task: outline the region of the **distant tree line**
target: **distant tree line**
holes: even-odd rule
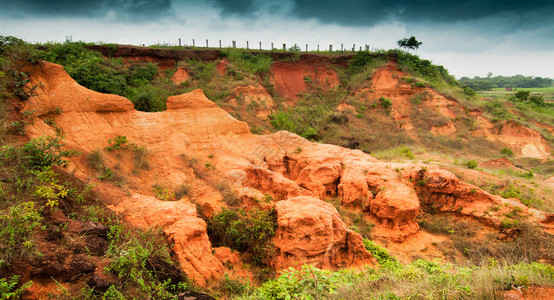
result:
[[[548,78],[534,77],[530,76],[526,77],[522,75],[517,75],[509,77],[503,76],[496,76],[492,77],[492,73],[489,73],[487,77],[479,77],[477,76],[473,78],[463,77],[459,80],[462,84],[466,85],[475,90],[490,90],[494,88],[504,88],[508,87],[521,88],[525,88],[548,87],[552,85],[553,79]]]

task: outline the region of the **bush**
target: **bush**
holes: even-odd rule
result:
[[[414,75],[418,75],[424,78],[429,81],[433,82],[437,82],[442,81],[448,84],[456,86],[460,85],[458,81],[442,66],[433,65],[430,60],[421,60],[418,56],[398,50],[389,50],[388,54],[395,57],[397,61],[400,68]]]
[[[78,152],[71,150],[60,150],[65,144],[60,143],[57,137],[43,136],[32,140],[25,144],[22,149],[27,155],[26,157],[29,161],[30,166],[33,168],[40,168],[52,166],[61,166],[66,167],[69,162],[65,159],[78,154]]]
[[[478,163],[474,160],[468,160],[463,163],[467,168],[472,169],[476,169],[478,167]]]
[[[503,102],[496,100],[491,100],[493,101],[488,101],[485,105],[485,110],[487,111],[493,116],[492,121],[495,122],[505,120],[510,120],[514,118],[513,114],[506,108]]]
[[[358,53],[357,51],[353,58],[348,61],[349,71],[349,72],[354,73],[361,71],[365,66],[371,63],[374,58],[370,51],[359,51]]]
[[[277,225],[275,210],[265,211],[260,211],[256,210],[248,212],[225,209],[208,220],[208,235],[215,246],[226,246],[238,251],[247,252],[252,254],[252,259],[255,264],[262,264],[266,258],[271,247],[268,241],[274,236]]]
[[[321,270],[309,265],[303,265],[300,270],[296,270],[291,267],[277,278],[264,283],[257,291],[256,298],[261,299],[283,300],[294,299],[320,299],[334,293],[343,280],[340,272],[336,272],[325,270]]]
[[[111,257],[113,261],[104,269],[108,272],[119,277],[122,282],[116,287],[114,285],[110,294],[119,295],[123,294],[119,291],[129,288],[136,289],[135,293],[140,293],[137,298],[171,299],[175,297],[172,293],[183,287],[182,283],[175,282],[172,284],[171,279],[160,280],[162,273],[169,270],[161,269],[157,265],[163,265],[169,267],[173,265],[165,239],[161,232],[153,231],[142,232],[126,230],[120,223],[110,226],[108,234],[109,244],[107,255]],[[156,265],[152,262],[158,262]]]
[[[270,70],[272,63],[272,57],[262,54],[255,55],[251,53],[243,51],[237,50],[230,50],[227,56],[228,60],[238,68],[245,72],[253,74],[262,75],[267,74]]]
[[[389,253],[387,249],[382,247],[378,245],[372,241],[364,238],[363,242],[366,249],[375,257],[379,264],[383,267],[394,269],[400,267],[400,263],[392,256]]]
[[[527,101],[529,97],[530,93],[530,91],[517,91],[514,96],[521,101]]]
[[[392,103],[390,99],[384,97],[380,97],[379,100],[380,103],[383,108],[387,109],[391,107]]]
[[[514,155],[513,151],[509,148],[505,147],[506,148],[503,148],[500,152],[502,156],[508,157],[512,157]]]
[[[501,192],[501,196],[504,198],[521,198],[522,194],[521,190],[515,185],[514,184],[510,184]]]
[[[275,130],[284,130],[295,133],[297,130],[298,125],[292,120],[290,114],[286,112],[281,111],[277,111],[275,114],[271,115],[270,120],[270,122],[272,126]]]
[[[533,95],[528,98],[529,102],[539,107],[540,107],[544,106],[545,102],[544,97],[539,95]]]

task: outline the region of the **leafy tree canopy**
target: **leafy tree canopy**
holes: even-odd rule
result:
[[[423,43],[419,41],[413,36],[409,37],[411,38],[406,38],[398,40],[397,43],[399,47],[407,49],[418,49],[422,44]]]

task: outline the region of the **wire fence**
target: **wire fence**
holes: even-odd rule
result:
[[[367,51],[371,50],[369,44],[347,44],[341,43],[339,48],[338,44],[321,45],[319,44],[314,45],[306,44],[298,44],[276,43],[272,42],[263,44],[261,41],[251,44],[250,41],[246,41],[241,45],[238,44],[236,40],[232,40],[230,44],[224,45],[222,44],[222,40],[210,41],[209,39],[201,40],[192,39],[190,44],[184,42],[180,37],[178,40],[178,44],[171,44],[167,43],[163,44],[158,44],[158,46],[174,46],[213,49],[234,48],[234,49],[238,48],[250,50],[260,50],[277,51],[306,52],[314,51],[321,52],[354,52],[363,50]]]

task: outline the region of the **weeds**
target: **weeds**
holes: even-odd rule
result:
[[[524,287],[533,284],[541,285],[553,283],[552,273],[554,270],[552,266],[538,263],[503,264],[496,262],[470,267],[455,267],[449,264],[438,261],[420,260],[407,264],[399,264],[393,268],[385,266],[377,270],[368,268],[358,273],[351,271],[325,271],[309,266],[304,266],[299,270],[289,269],[273,280],[268,281],[260,287],[241,299],[379,299],[475,299],[495,299],[502,296],[502,291],[516,287]]]
[[[0,254],[0,267],[9,266],[12,261],[28,255],[32,253],[35,246],[32,240],[32,233],[34,229],[41,226],[42,217],[37,209],[37,205],[33,202],[23,202],[23,203],[11,206],[7,212],[0,215]]]
[[[226,246],[241,252],[249,252],[252,256],[252,262],[257,265],[267,263],[267,256],[271,248],[269,240],[273,237],[277,225],[275,211],[259,211],[255,210],[247,212],[241,210],[237,211],[233,210],[224,209],[207,221],[208,225],[208,235],[215,245]]]
[[[4,278],[0,278],[0,299],[17,299],[22,296],[25,290],[29,288],[33,283],[30,281],[24,284],[19,287],[17,287],[19,283],[19,276],[15,275],[8,279]]]
[[[238,50],[232,50],[227,53],[227,57],[230,62],[239,69],[247,73],[259,75],[267,74],[270,70],[272,63],[272,58],[269,56],[261,54],[257,55],[250,53]]]
[[[178,278],[171,278],[172,276],[163,276],[170,270],[166,269],[172,267],[173,263],[170,259],[169,250],[166,245],[163,235],[160,231],[152,230],[144,232],[128,231],[121,225],[112,225],[108,234],[109,240],[109,245],[108,254],[113,260],[105,269],[107,272],[116,276],[120,279],[120,283],[109,290],[106,293],[121,295],[123,291],[133,290],[139,293],[140,297],[153,297],[157,299],[169,299],[174,298],[174,293],[181,291],[188,287]],[[172,280],[179,280],[172,282]]]

